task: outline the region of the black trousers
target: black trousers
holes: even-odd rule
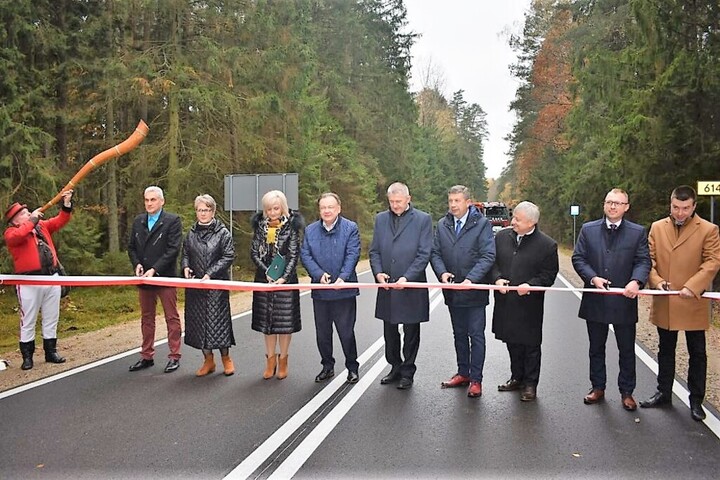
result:
[[[704,329],[696,331],[685,331],[686,342],[689,355],[689,364],[687,380],[691,403],[702,403],[705,398],[707,362],[705,333]],[[675,373],[675,359],[678,331],[671,331],[658,327],[659,342],[658,363],[658,391],[667,394],[671,394]]]
[[[402,355],[404,359],[401,356],[401,338],[399,330],[399,325],[384,321],[385,356],[387,361],[391,366],[393,371],[399,371],[401,376],[412,379],[416,371],[415,361],[419,350],[420,338],[420,324],[403,324],[403,338]]]
[[[541,345],[530,346],[521,344],[507,343],[506,345],[510,356],[511,374],[511,378],[519,381],[525,386],[537,387],[539,380],[541,361]]]
[[[354,328],[356,321],[356,297],[352,297],[334,300],[323,300],[313,299],[316,333],[316,339],[323,369],[329,370],[334,368],[335,360],[333,356],[333,323],[337,330],[345,358],[345,365],[348,371],[357,373],[359,366],[357,359],[357,349]]]
[[[636,323],[630,324],[614,324],[615,336],[619,354],[619,364],[618,387],[621,394],[632,394],[636,386],[636,358],[635,353]],[[606,359],[605,350],[609,328],[608,324],[597,322],[587,321],[587,329],[590,343],[589,352],[589,374],[592,388],[605,390],[607,381],[606,370]]]

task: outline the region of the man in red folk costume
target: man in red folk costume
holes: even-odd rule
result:
[[[48,220],[43,220],[43,213],[40,208],[30,212],[26,205],[15,202],[6,211],[4,217],[9,226],[4,233],[4,240],[13,259],[15,273],[21,275],[57,275],[60,267],[51,235],[65,226],[71,218],[73,189],[62,193],[63,204],[58,215]],[[61,292],[61,286],[41,285],[17,285],[17,294],[20,306],[20,349],[23,357],[22,370],[33,369],[33,356],[35,348],[35,326],[38,313],[42,311],[42,335],[46,362],[63,364],[66,360],[57,353],[57,330]]]

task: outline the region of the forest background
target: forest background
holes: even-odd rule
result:
[[[55,240],[69,274],[129,274],[126,240],[133,217],[143,211],[142,192],[147,185],[160,185],[166,191],[166,209],[181,214],[186,231],[194,219],[192,202],[196,195],[209,192],[222,205],[225,174],[297,172],[300,180],[300,209],[309,221],[316,218],[316,197],[329,190],[343,197],[343,214],[359,223],[366,246],[375,214],[385,207],[385,188],[396,180],[409,184],[415,205],[438,219],[446,212],[446,188],[459,182],[470,187],[477,199],[505,200],[510,206],[529,198],[542,210],[541,228],[569,248],[574,235],[569,205],[581,206],[577,223],[602,216],[602,200],[609,187],[626,188],[633,204],[628,217],[646,226],[667,213],[669,192],[676,185],[718,178],[720,74],[720,10],[718,3],[686,0],[536,0],[526,15],[523,33],[507,38],[519,54],[519,63],[510,66],[520,85],[511,107],[519,116],[511,140],[511,159],[499,180],[486,180],[482,143],[488,132],[482,106],[466,102],[462,90],[447,95],[437,78],[423,78],[421,92],[409,92],[410,47],[419,32],[408,31],[403,0],[15,0],[0,9],[0,206],[19,200],[32,208],[47,203],[89,158],[126,138],[141,118],[151,127],[149,136],[139,148],[91,173],[76,189],[74,218]],[[132,289],[78,289],[63,304],[63,318],[74,329],[84,330],[92,318],[133,316],[136,302]],[[237,279],[249,272],[250,212],[234,213]],[[0,329],[16,334],[13,290],[0,289]],[[5,246],[1,246],[0,271],[13,271]],[[482,58],[482,45],[467,45],[467,55]],[[709,218],[709,202],[702,196],[697,212]],[[229,224],[228,212],[219,211],[219,219]]]

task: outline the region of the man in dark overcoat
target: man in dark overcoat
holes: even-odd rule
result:
[[[521,401],[535,401],[537,394],[541,360],[542,329],[544,313],[544,291],[528,291],[529,286],[552,286],[559,270],[557,243],[537,228],[540,215],[539,208],[533,203],[525,201],[518,204],[513,211],[512,227],[499,231],[495,237],[496,259],[491,276],[497,286],[518,286],[517,290],[496,289],[492,329],[497,339],[505,342],[510,356],[511,376],[506,383],[498,386],[499,391],[521,390]]]
[[[439,220],[434,236],[431,264],[436,275],[442,283],[457,283],[465,285],[489,282],[489,274],[495,261],[495,244],[492,231],[492,225],[472,203],[468,188],[462,185],[455,185],[448,190],[448,214]],[[482,380],[486,346],[485,341],[486,307],[489,302],[488,290],[469,289],[465,290],[444,289],[443,293],[451,318],[457,362],[457,371],[449,380],[441,383],[441,388],[468,386],[467,396],[475,398],[482,396]]]
[[[408,187],[404,184],[397,182],[389,186],[387,193],[389,209],[376,215],[372,242],[369,251],[370,265],[377,283],[427,282],[425,271],[430,259],[432,244],[432,220],[430,215],[413,207]],[[420,323],[429,321],[429,295],[427,289],[416,289],[378,288],[375,315],[384,322],[385,356],[391,367],[390,373],[381,379],[381,384],[398,383],[397,388],[405,390],[412,387],[416,370],[415,360],[419,349],[420,337]],[[401,356],[399,327],[403,324],[403,347]]]
[[[584,404],[595,404],[603,399],[606,386],[605,348],[610,324],[613,325],[619,353],[619,369],[618,384],[623,408],[629,411],[636,411],[637,405],[632,395],[636,384],[636,358],[634,350],[638,312],[637,297],[638,291],[647,281],[651,265],[645,228],[623,218],[629,207],[629,200],[626,191],[616,188],[608,192],[604,201],[604,218],[583,224],[572,258],[574,268],[583,281],[585,288],[606,289],[610,286],[624,289],[622,295],[583,293],[578,317],[586,320],[589,339],[589,357],[591,390],[584,398]]]

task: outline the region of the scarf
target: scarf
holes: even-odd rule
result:
[[[277,233],[280,228],[286,223],[287,219],[284,215],[280,218],[275,220],[266,220],[264,227],[266,231],[266,242],[269,244],[275,244],[277,239]]]

